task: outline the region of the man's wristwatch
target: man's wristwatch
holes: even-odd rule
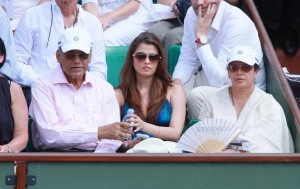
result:
[[[204,45],[208,43],[208,39],[206,35],[203,35],[201,36],[195,40],[195,43],[199,44]]]

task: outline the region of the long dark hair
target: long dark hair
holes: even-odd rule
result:
[[[1,37],[0,38],[0,55],[3,55],[4,57],[3,61],[1,62],[0,63],[0,68],[3,66],[6,60],[6,50],[5,45]]]
[[[157,120],[157,115],[163,104],[166,98],[167,88],[172,85],[171,77],[167,70],[167,66],[162,44],[158,38],[154,34],[147,32],[143,32],[133,40],[128,50],[124,66],[123,66],[120,77],[120,83],[119,87],[122,91],[126,102],[131,105],[134,109],[136,114],[140,117],[145,121],[149,123],[155,124]],[[141,43],[153,45],[157,48],[158,54],[162,57],[158,64],[152,80],[149,92],[149,101],[146,114],[145,116],[143,112],[141,103],[142,101],[141,96],[137,87],[137,81],[136,74],[135,70],[133,66],[133,58],[132,53],[133,55]]]

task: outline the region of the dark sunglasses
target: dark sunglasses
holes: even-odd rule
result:
[[[61,50],[61,52],[65,57],[66,59],[70,60],[74,60],[76,56],[80,56],[78,57],[82,60],[85,60],[89,58],[89,54],[83,53],[67,53],[69,52],[65,53],[64,54]]]
[[[229,71],[234,72],[238,71],[240,69],[244,72],[248,72],[252,70],[254,67],[250,65],[246,64],[243,64],[240,66],[233,64],[229,64],[227,68]]]
[[[155,54],[153,53],[147,54],[143,52],[137,52],[132,55],[132,56],[136,58],[136,59],[140,61],[144,61],[147,57],[149,58],[150,62],[154,62],[156,63],[160,61],[161,57],[160,58],[159,54]]]

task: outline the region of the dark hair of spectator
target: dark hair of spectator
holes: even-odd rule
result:
[[[128,50],[124,66],[123,66],[120,77],[120,85],[119,87],[122,91],[126,102],[130,104],[134,108],[135,112],[140,118],[149,123],[155,124],[157,119],[157,115],[161,108],[166,98],[167,91],[168,87],[172,85],[171,75],[168,73],[167,66],[162,44],[158,38],[153,34],[149,32],[143,32],[133,40]],[[136,50],[141,44],[153,45],[157,49],[158,53],[161,57],[161,59],[158,63],[156,71],[153,77],[148,96],[149,96],[149,101],[147,109],[147,115],[144,115],[141,104],[142,98],[137,87],[137,81],[136,74],[135,70],[133,66],[134,57],[132,56]]]
[[[0,69],[4,64],[4,63],[6,60],[6,49],[3,41],[1,37],[0,39],[0,55],[3,56],[4,56],[4,58],[2,62],[0,62]]]

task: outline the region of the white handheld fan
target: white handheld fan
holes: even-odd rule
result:
[[[199,153],[210,153],[219,152],[225,149],[230,142],[234,139],[241,133],[241,129],[235,126],[233,122],[227,120],[215,118],[210,118],[199,122],[193,125],[182,135],[177,144],[177,148],[188,152]]]

